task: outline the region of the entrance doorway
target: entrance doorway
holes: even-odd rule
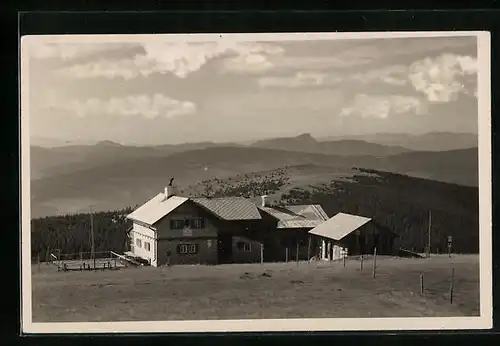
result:
[[[230,234],[219,234],[218,239],[218,245],[217,249],[218,253],[218,262],[219,264],[223,264],[232,263],[232,235]]]

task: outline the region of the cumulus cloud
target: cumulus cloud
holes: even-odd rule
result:
[[[464,56],[452,54],[444,54],[434,59],[428,58],[417,61],[410,66],[409,77],[412,84],[416,90],[425,94],[430,102],[445,103],[456,99],[462,93],[477,96],[477,59],[469,56]]]
[[[90,114],[106,114],[120,116],[141,116],[148,119],[161,118],[172,118],[196,112],[196,105],[188,101],[181,101],[173,99],[161,94],[156,94],[152,95],[131,95],[121,98],[113,98],[106,100],[95,98],[88,99],[84,101],[74,99],[65,103],[56,102],[52,102],[46,106],[73,112],[80,117],[84,117]]]
[[[274,76],[262,77],[258,79],[258,85],[264,88],[275,87],[296,88],[301,87],[312,86],[327,85],[336,84],[342,81],[342,77],[326,73],[312,72],[306,72],[298,71],[295,75],[289,76]]]
[[[61,73],[78,78],[94,78],[99,77],[131,79],[140,76],[148,76],[154,73],[171,73],[180,78],[184,78],[193,72],[197,71],[212,59],[224,55],[233,55],[226,62],[226,69],[237,70],[243,66],[247,69],[260,71],[272,67],[266,58],[267,54],[282,54],[282,48],[267,44],[227,42],[196,43],[174,43],[152,42],[142,44],[145,53],[138,54],[130,58],[117,60],[101,60],[75,65],[62,69]]]
[[[342,109],[341,116],[349,116],[353,115],[367,118],[386,119],[392,114],[400,114],[407,113],[422,114],[426,112],[426,108],[418,98],[407,96],[398,95],[374,96],[363,94],[358,94],[353,100],[350,105]]]

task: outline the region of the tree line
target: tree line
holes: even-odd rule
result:
[[[74,214],[58,216],[51,216],[32,220],[31,225],[31,253],[32,259],[39,259],[45,261],[49,260],[50,253],[54,253],[59,251],[64,254],[73,254],[91,252],[91,215],[87,213]],[[132,225],[131,221],[126,219],[126,215],[132,211],[132,207],[122,210],[92,213],[92,219],[94,235],[95,252],[114,251],[122,253],[126,247],[127,243],[127,231]]]

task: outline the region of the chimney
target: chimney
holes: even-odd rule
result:
[[[164,190],[165,199],[167,199],[175,195],[176,195],[176,190],[174,186],[166,186]]]
[[[261,195],[261,205],[262,207],[266,207],[266,201],[267,195],[263,195],[262,197]]]

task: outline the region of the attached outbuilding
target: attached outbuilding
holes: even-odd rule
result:
[[[352,255],[373,254],[375,247],[379,255],[390,255],[394,254],[394,239],[398,236],[394,232],[382,226],[370,218],[344,213],[339,213],[310,230],[309,234],[315,236],[317,246],[315,250],[318,258],[322,260],[336,260],[341,258],[345,255]]]

